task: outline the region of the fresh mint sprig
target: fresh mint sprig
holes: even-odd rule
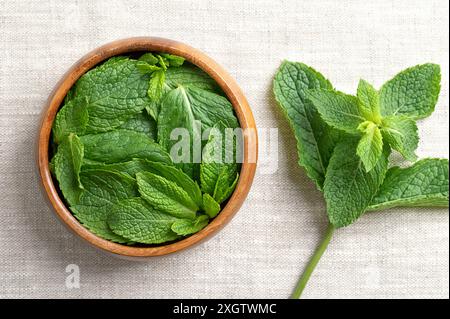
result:
[[[321,74],[305,64],[284,61],[274,78],[273,87],[275,98],[293,130],[296,139],[300,166],[304,167],[308,175],[323,193],[327,208],[329,224],[323,240],[312,257],[294,291],[292,298],[300,297],[313,271],[326,249],[336,229],[350,225],[366,212],[401,206],[417,206],[449,207],[448,159],[429,159],[421,160],[406,168],[393,167],[389,168],[389,156],[392,150],[399,152],[408,161],[414,162],[417,157],[415,153],[419,140],[416,120],[429,116],[434,110],[440,90],[440,67],[434,64],[419,65],[405,70],[383,85],[379,91],[363,79],[359,82],[356,97],[334,90],[331,84]]]

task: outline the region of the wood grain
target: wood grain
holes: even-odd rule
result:
[[[170,254],[193,246],[213,236],[229,222],[237,212],[245,200],[251,186],[255,174],[258,150],[258,142],[255,121],[247,100],[235,81],[219,64],[200,51],[185,44],[168,39],[153,37],[136,37],[111,42],[92,51],[83,57],[71,67],[57,84],[49,98],[42,115],[42,120],[38,137],[38,167],[43,189],[50,204],[61,221],[72,231],[93,246],[117,256],[132,259],[146,259],[150,257]],[[225,93],[232,104],[242,128],[252,130],[253,134],[244,134],[244,158],[237,187],[229,200],[218,216],[206,227],[198,233],[177,242],[165,245],[148,247],[142,246],[137,247],[122,245],[108,241],[97,236],[82,226],[65,205],[58,193],[57,187],[53,182],[49,168],[49,144],[52,124],[67,92],[83,74],[101,62],[113,56],[140,51],[157,51],[169,53],[181,56],[205,71],[216,81]]]

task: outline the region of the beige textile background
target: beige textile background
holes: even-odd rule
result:
[[[286,298],[326,227],[325,209],[321,195],[297,166],[294,139],[277,109],[270,90],[273,74],[283,59],[302,61],[321,71],[341,90],[354,93],[359,78],[363,77],[378,86],[399,71],[409,66],[429,61],[441,64],[443,71],[441,96],[435,114],[419,123],[422,142],[418,151],[420,157],[449,157],[449,126],[449,32],[448,1],[381,0],[377,1],[242,1],[120,1],[0,0],[0,297],[51,297],[211,298]],[[258,173],[248,199],[234,220],[217,236],[208,242],[191,250],[141,263],[119,260],[96,251],[79,240],[60,225],[41,196],[35,171],[33,154],[39,115],[52,88],[68,67],[89,50],[112,40],[139,35],[162,36],[185,42],[204,51],[224,66],[237,80],[249,100],[260,128],[279,127],[278,170],[273,174]],[[349,228],[339,230],[313,276],[304,296],[310,298],[388,298],[449,297],[449,215],[447,209],[417,209],[413,208],[368,214]],[[81,274],[81,286],[78,290],[65,288],[66,267],[69,263],[79,265]]]

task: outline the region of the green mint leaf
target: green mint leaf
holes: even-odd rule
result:
[[[380,210],[395,207],[413,207],[417,206],[424,207],[430,206],[435,207],[449,207],[449,163],[447,159],[424,159],[407,168],[394,167],[388,170],[386,177],[377,194],[371,203],[369,210]]]
[[[70,134],[65,138],[64,138],[59,146],[57,152],[52,160],[55,175],[65,199],[71,205],[77,204],[83,191],[83,185],[80,179],[80,173],[84,152],[84,148],[78,137],[74,134]]]
[[[143,159],[135,159],[126,162],[107,164],[87,161],[86,159],[83,163],[83,170],[96,169],[100,169],[109,171],[113,171],[129,175],[130,177],[135,178],[137,173],[142,172],[150,172],[165,178],[166,179],[175,183],[182,188],[199,207],[203,204],[202,194],[200,188],[197,183],[193,180],[181,170],[173,166],[158,162],[153,162]]]
[[[156,122],[157,120],[157,119],[160,107],[160,103],[158,102],[153,101],[149,107],[148,105],[145,109],[148,115],[154,119]]]
[[[211,218],[212,218],[216,217],[218,213],[219,213],[221,208],[219,203],[216,202],[213,197],[206,193],[204,194],[203,195],[203,209],[207,215]]]
[[[236,162],[235,153],[236,143],[231,144],[231,139],[226,137],[227,131],[227,127],[223,122],[219,121],[210,132],[208,140],[202,152],[202,162],[200,165],[200,183],[203,192],[213,196],[215,200],[221,203],[229,192],[229,188],[234,184],[238,171],[238,165]]]
[[[195,202],[198,207],[202,206],[203,201],[202,198],[202,194],[200,188],[197,183],[181,170],[173,166],[170,166],[162,163],[152,162],[147,162],[144,170],[160,176],[170,181],[175,183],[186,192],[191,199]]]
[[[204,228],[208,223],[210,218],[206,215],[200,215],[194,220],[190,220],[184,219],[178,220],[173,223],[171,228],[172,230],[173,231],[179,235],[184,236],[192,234],[197,232]]]
[[[165,71],[167,71],[169,65],[169,61],[160,55],[157,55],[158,63],[163,69]]]
[[[376,166],[368,173],[364,168],[361,159],[356,154],[356,150],[358,142],[357,138],[349,138],[340,142],[336,147],[327,170],[324,186],[324,194],[327,206],[327,211],[330,223],[337,227],[342,227],[350,225],[364,213],[374,197],[383,181],[387,168],[389,152],[386,147]]]
[[[338,136],[337,132],[326,124],[321,118],[315,107],[306,99],[306,91],[310,89],[322,88],[327,89],[332,89],[332,85],[318,72],[302,63],[284,61],[276,74],[273,83],[273,91],[277,102],[288,121],[294,133],[297,142],[298,164],[305,168],[307,174],[315,183],[318,189],[322,189],[326,170]]]
[[[186,96],[185,89],[181,87],[173,90],[165,96],[158,118],[158,142],[167,152],[171,152],[173,158],[177,166],[181,168],[184,172],[194,179],[196,168],[199,164],[194,162],[193,153],[193,140],[200,138],[200,128],[193,113],[191,104],[189,100]],[[187,136],[171,136],[177,132],[181,134],[187,133]],[[181,145],[185,147],[180,150],[175,149],[176,145]],[[174,151],[179,158],[174,156]],[[182,129],[187,130],[182,132]]]
[[[166,73],[166,80],[165,85],[171,89],[175,89],[179,86],[191,86],[196,87],[200,89],[207,90],[219,94],[223,95],[223,94],[218,84],[205,72],[197,67],[190,64],[184,64],[183,66],[174,68],[169,68]]]
[[[54,142],[59,143],[66,137],[71,133],[79,135],[83,134],[86,128],[88,122],[87,99],[88,98],[82,97],[78,98],[73,98],[62,107],[57,113],[53,127]]]
[[[95,234],[105,239],[121,243],[126,243],[130,241],[114,233],[109,227],[107,223],[108,217],[115,204],[124,199],[140,196],[137,189],[136,181],[126,175],[114,172],[99,170],[90,170],[84,171],[80,174],[82,183],[85,189],[80,199],[79,204],[71,206],[71,209],[77,219],[88,229]]]
[[[135,158],[141,158],[156,162],[162,162],[167,164],[171,164],[171,159],[169,154],[158,144],[145,134],[126,130],[117,130],[109,132],[82,136],[80,138],[85,148],[85,157],[90,160],[107,163],[123,162],[131,160]]]
[[[387,141],[392,148],[400,153],[406,159],[413,162],[416,161],[417,157],[414,151],[417,149],[419,141],[418,129],[415,121],[407,117],[403,116],[391,116],[389,117],[383,118],[382,128],[382,132],[384,140]]]
[[[164,91],[165,73],[165,71],[161,70],[157,70],[159,71],[155,71],[151,74],[151,78],[149,82],[148,93],[148,95],[152,101],[159,101],[163,95]]]
[[[185,129],[189,136],[184,137],[190,139],[189,149],[183,149],[182,157],[175,162],[183,162],[179,164],[185,172],[194,179],[198,171],[200,158],[201,154],[194,154],[193,141],[200,139],[200,131],[205,131],[213,127],[218,121],[222,121],[227,127],[236,128],[239,126],[237,119],[234,114],[231,103],[225,98],[217,94],[199,88],[179,86],[166,95],[162,102],[161,112],[158,117],[158,142],[170,153],[175,145],[179,145],[180,141],[171,139],[172,132],[176,133],[175,129]],[[201,123],[201,128],[198,124]]]
[[[182,65],[184,66],[166,69],[165,80],[162,92],[162,98],[173,89],[177,88],[179,86],[191,86],[206,90],[223,95],[223,93],[218,85],[209,75],[199,68],[189,64]],[[146,107],[148,114],[157,120],[159,112],[161,106],[161,102],[152,100],[149,106]]]
[[[155,140],[157,139],[157,126],[156,121],[145,112],[134,115],[119,127],[119,129],[123,129],[145,134],[152,139]]]
[[[137,173],[148,170],[148,165],[149,161],[142,159],[134,159],[129,161],[116,163],[106,164],[101,162],[93,161],[88,159],[84,159],[82,166],[83,171],[96,170],[108,171],[120,173],[125,174],[132,178],[135,178]]]
[[[238,173],[235,174],[227,168],[223,168],[218,178],[214,192],[213,197],[218,203],[222,203],[231,196],[233,192],[236,187],[239,177]]]
[[[363,135],[360,140],[357,147],[356,152],[360,158],[364,165],[366,172],[370,171],[375,167],[381,156],[383,151],[383,140],[381,132],[376,124],[370,121],[366,121],[359,125],[359,130],[363,132]]]
[[[163,100],[165,96],[171,90],[166,84],[163,88],[162,95],[160,99],[158,100],[151,100],[150,104],[148,106],[147,105],[145,109],[148,115],[150,115],[156,122],[158,119],[159,113],[160,111],[162,98]]]
[[[157,244],[178,239],[179,236],[171,230],[172,224],[180,219],[154,208],[141,198],[132,198],[121,201],[112,207],[111,212],[108,217],[108,225],[115,233],[123,237],[136,242],[148,244]]]
[[[157,64],[159,61],[160,60],[151,53],[146,53],[142,55],[138,60],[144,62],[149,63],[147,64],[153,65]]]
[[[75,89],[75,95],[79,97],[83,96],[88,98],[88,106],[89,120],[86,129],[86,133],[92,133],[109,131],[120,126],[125,122],[133,115],[142,111],[150,102],[147,93],[149,79],[149,75],[141,73],[136,67],[137,61],[126,58],[109,60],[103,64],[89,71],[85,74],[76,82]]]
[[[160,69],[162,68],[155,65],[152,65],[146,62],[142,61],[138,61],[136,65],[137,68],[141,73],[146,74],[150,74],[156,71],[162,70]]]
[[[383,85],[380,91],[380,101],[381,113],[384,117],[389,116],[404,115],[416,119],[427,117],[433,112],[439,96],[441,75],[439,66],[435,64],[429,64],[418,65],[407,69],[401,72]]]
[[[168,61],[171,67],[178,67],[182,66],[185,61],[186,60],[182,57],[170,54],[164,53],[159,54]]]
[[[323,119],[328,125],[352,134],[358,133],[358,126],[366,120],[358,105],[358,100],[356,97],[342,93],[337,91],[321,89],[314,89],[307,92],[307,97],[317,109]]]
[[[116,62],[124,60],[129,60],[129,57],[127,56],[114,56],[110,58],[102,64],[103,66],[116,63]]]
[[[191,199],[195,202],[198,207],[202,206],[203,202],[202,195],[200,188],[197,183],[181,170],[173,166],[165,165],[167,164],[152,162],[147,163],[146,171],[147,171],[160,176],[170,181],[175,183],[186,192]]]
[[[176,217],[181,218],[194,219],[199,208],[192,198],[191,199],[186,191],[174,182],[155,174],[147,172],[136,173],[137,182],[141,196],[152,206]]]
[[[195,119],[201,121],[202,125],[202,130],[206,130],[213,127],[217,122],[221,121],[227,128],[236,128],[240,126],[234,112],[232,105],[226,98],[215,93],[193,86],[188,86],[186,87],[179,87],[186,101],[185,110],[191,110]]]
[[[358,85],[357,94],[358,104],[363,115],[367,119],[377,124],[381,124],[381,115],[379,103],[379,95],[376,89],[369,83],[362,79],[361,79]]]

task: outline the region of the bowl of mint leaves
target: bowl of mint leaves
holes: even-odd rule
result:
[[[257,143],[255,123],[249,106],[239,87],[227,72],[209,57],[197,50],[182,43],[160,38],[141,37],[116,41],[103,46],[86,55],[71,68],[57,85],[44,112],[38,143],[38,159],[40,176],[46,194],[53,208],[65,225],[94,246],[119,256],[144,258],[172,253],[191,246],[218,232],[236,213],[248,194],[256,168],[256,160],[249,161],[249,155],[256,153]],[[243,134],[248,129],[254,134]]]

